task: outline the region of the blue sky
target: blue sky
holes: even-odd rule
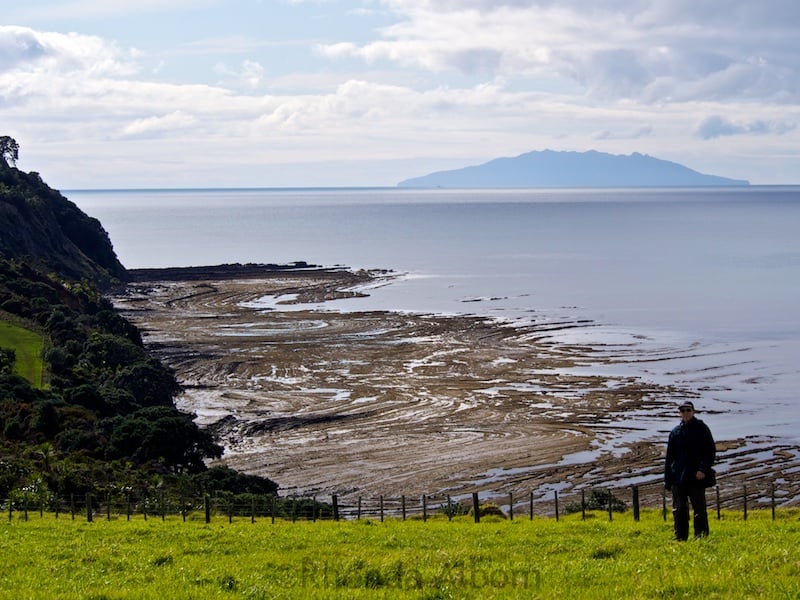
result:
[[[800,2],[793,0],[411,0],[30,0],[6,4],[0,19],[0,132],[20,142],[20,169],[38,171],[56,188],[327,186],[394,185],[402,179],[536,150],[596,150],[620,154],[639,152],[682,163],[697,170],[763,184],[800,183]]]

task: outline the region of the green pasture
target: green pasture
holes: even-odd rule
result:
[[[44,343],[44,338],[42,334],[5,320],[0,320],[0,348],[14,349],[16,357],[14,371],[29,381],[35,387],[42,387],[43,383],[44,368],[42,354]]]
[[[723,513],[722,521],[712,520],[710,538],[682,542],[671,541],[671,523],[663,521],[660,511],[644,511],[640,522],[622,514],[610,522],[601,512],[582,522],[579,515],[556,519],[515,520],[455,518],[422,520],[284,522],[214,519],[207,525],[202,520],[98,518],[92,522],[63,515],[32,513],[25,522],[18,512],[0,522],[0,598],[122,599],[245,598],[390,598],[413,599],[601,598],[800,598],[800,510],[784,509],[773,522],[770,511],[753,511],[745,521],[735,513]]]

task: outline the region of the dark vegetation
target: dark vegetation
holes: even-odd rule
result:
[[[138,329],[120,315],[101,292],[128,277],[101,224],[44,183],[37,173],[25,173],[12,166],[19,155],[15,140],[3,135],[0,144],[0,317],[45,336],[44,365],[48,375],[46,386],[28,381],[14,372],[15,348],[0,348],[0,499],[24,489],[63,495],[127,488],[145,490],[153,486],[174,486],[191,492],[276,493],[277,485],[268,479],[245,475],[224,467],[206,468],[205,459],[220,458],[222,450],[209,433],[196,427],[192,416],[176,410],[173,399],[181,390],[173,372],[145,350]]]

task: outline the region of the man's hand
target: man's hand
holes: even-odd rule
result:
[[[697,480],[701,480],[705,479],[706,475],[703,471],[698,470],[695,477],[696,477]]]

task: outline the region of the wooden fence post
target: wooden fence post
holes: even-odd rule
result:
[[[581,489],[581,508],[582,520],[586,521],[586,508],[585,493],[585,489]]]
[[[384,523],[384,498],[382,494],[380,497],[380,507],[379,505],[380,513],[380,521]]]
[[[743,489],[743,495],[744,515],[744,519],[746,522],[748,515],[748,503],[747,486],[748,485],[744,484]]]
[[[92,522],[93,520],[92,509],[91,494],[87,492],[86,497],[86,506],[87,518],[87,522]]]
[[[70,494],[70,501],[71,519],[74,520],[75,518],[75,507],[74,494]]]
[[[8,500],[8,516],[9,522],[12,522],[13,518],[13,503],[10,497]]]
[[[473,502],[474,520],[475,524],[480,522],[480,510],[478,494],[477,492],[473,492],[472,495]]]
[[[275,522],[276,514],[277,496],[273,495],[272,497],[271,495],[271,523],[274,524]]]
[[[357,510],[357,519],[359,520],[361,519],[362,509],[362,497],[360,496],[358,497]]]
[[[514,510],[513,493],[509,491],[509,518],[512,522],[514,518]]]
[[[771,512],[773,522],[776,518],[776,506],[775,489],[775,485],[773,482],[770,489],[771,493]]]
[[[251,495],[251,524],[255,523],[255,511],[256,513],[255,504],[255,495]]]
[[[610,488],[608,491],[608,509],[609,521],[613,521],[613,516],[612,512],[613,508],[613,500],[612,491]]]
[[[721,521],[721,508],[720,489],[718,485],[716,487],[715,485],[716,505],[717,519]]]
[[[338,498],[336,494],[333,494],[332,497],[333,517],[335,521],[339,521],[339,513]]]
[[[106,510],[107,520],[110,521],[111,519],[111,505],[110,494],[106,492]]]
[[[427,522],[427,499],[425,494],[423,494],[422,497],[423,518],[423,522]]]
[[[666,522],[667,518],[667,512],[666,493],[666,489],[662,487],[662,516],[664,521]]]
[[[206,524],[210,523],[211,517],[210,497],[207,493],[204,497],[204,502],[205,522]]]
[[[633,513],[634,521],[639,522],[640,520],[639,487],[634,485],[632,488],[632,493]]]
[[[559,509],[558,494],[558,490],[554,490],[554,496],[555,512],[555,516],[557,523],[559,519]]]
[[[401,502],[402,520],[405,521],[406,519],[406,500],[405,495],[401,495]]]
[[[529,501],[530,499],[530,520],[534,520],[534,496],[533,491],[531,491]]]
[[[448,521],[452,520],[452,504],[451,497],[448,493],[447,498],[447,511]]]
[[[126,513],[127,521],[131,521],[131,508],[130,493],[126,494]]]

